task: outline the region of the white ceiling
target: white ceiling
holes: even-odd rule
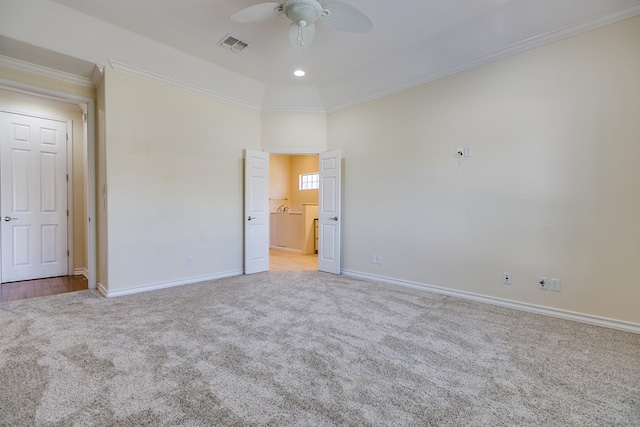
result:
[[[259,98],[245,101],[265,110],[293,108],[329,111],[399,90],[478,65],[530,48],[640,13],[640,0],[399,0],[394,2],[377,0],[343,0],[371,17],[374,27],[369,34],[342,33],[318,22],[315,40],[307,51],[297,54],[288,43],[288,20],[284,15],[268,21],[246,24],[233,23],[229,17],[238,10],[261,2],[255,0],[24,0],[35,4],[58,3],[56,12],[72,9],[119,28],[117,37],[121,38],[117,57],[111,52],[104,57],[78,49],[66,48],[59,54],[89,62],[135,58],[124,62],[128,65],[195,86],[204,86],[195,76],[191,82],[189,73],[167,66],[166,72],[152,50],[141,48],[140,36],[254,81],[264,91]],[[80,63],[28,51],[25,43],[43,51],[52,49],[46,42],[16,40],[12,34],[3,35],[0,29],[0,54],[36,63],[65,71],[76,72],[82,68]],[[240,53],[230,52],[216,45],[228,33],[248,43],[249,47]],[[224,96],[242,101],[244,94],[234,90],[232,81]],[[302,80],[291,75],[297,67],[308,72]]]

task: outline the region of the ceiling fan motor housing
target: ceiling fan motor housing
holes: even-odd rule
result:
[[[315,0],[286,0],[283,5],[283,11],[288,18],[297,25],[301,27],[305,27],[311,25],[321,17],[323,12],[323,9],[319,2]]]

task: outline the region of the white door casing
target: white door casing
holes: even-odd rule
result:
[[[0,112],[0,141],[1,151],[0,176],[1,194],[0,198],[2,231],[2,282],[6,282],[64,275],[68,275],[67,228],[67,126],[66,122],[18,114]]]
[[[340,252],[341,238],[341,151],[331,151],[319,154],[319,177],[320,181],[318,214],[319,222],[318,270],[340,275],[341,269]]]
[[[269,185],[269,153],[246,149],[245,154],[245,183],[244,194],[245,198],[244,229],[245,240],[244,245],[245,274],[251,274],[269,270],[269,222],[270,218],[268,197]]]

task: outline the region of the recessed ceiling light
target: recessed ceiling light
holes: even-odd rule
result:
[[[295,70],[293,74],[297,77],[302,77],[306,75],[305,71],[298,69],[299,70]]]

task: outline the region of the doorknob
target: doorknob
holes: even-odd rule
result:
[[[334,217],[328,219],[330,219],[336,221],[338,221],[338,217],[336,216]]]
[[[7,216],[6,216],[2,219],[4,219],[4,221],[8,222],[12,220],[16,220],[19,218],[14,218]]]
[[[248,216],[248,221],[250,221],[254,219],[258,219],[256,217]]]

